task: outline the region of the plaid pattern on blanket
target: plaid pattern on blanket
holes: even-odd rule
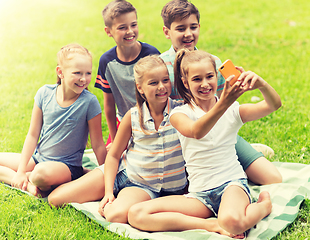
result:
[[[288,225],[294,221],[298,213],[300,205],[304,199],[310,195],[310,166],[296,163],[286,163],[274,162],[274,163],[281,173],[283,177],[283,183],[261,186],[250,184],[251,193],[253,197],[257,199],[260,192],[265,190],[270,193],[273,206],[271,214],[256,225],[256,227],[251,229],[247,237],[248,240],[260,239],[264,240],[274,237]],[[231,239],[214,233],[210,233],[204,230],[194,230],[178,232],[145,232],[132,228],[129,224],[110,223],[100,216],[97,210],[99,202],[89,202],[82,204],[72,203],[72,206],[81,211],[86,215],[100,224],[109,230],[123,236],[127,236],[133,239],[155,239],[162,240],[166,239],[173,240],[189,239],[193,240],[204,239]]]

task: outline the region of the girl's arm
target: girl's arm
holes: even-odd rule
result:
[[[175,113],[170,117],[170,121],[174,128],[176,128],[180,133],[186,137],[192,138],[199,139],[203,137],[212,129],[215,124],[224,113],[227,109],[238,97],[244,93],[244,91],[241,87],[240,89],[241,81],[237,81],[233,86],[230,86],[229,81],[235,76],[230,76],[225,82],[224,88],[221,94],[221,97],[217,103],[207,112],[206,112],[204,116],[195,121],[191,120],[188,116],[182,113]]]
[[[244,123],[250,121],[256,120],[266,116],[281,107],[281,100],[279,95],[268,83],[255,73],[249,71],[245,72],[242,68],[238,68],[242,73],[239,79],[243,80],[242,86],[246,91],[250,90],[259,89],[264,97],[264,100],[258,103],[254,104],[242,104],[239,109],[240,115]]]
[[[96,156],[99,165],[100,165],[104,164],[107,152],[103,139],[102,135],[101,120],[101,114],[99,114],[90,120],[88,122],[90,137],[92,147]]]
[[[131,122],[131,111],[128,111],[125,115],[121,122],[115,138],[111,148],[108,153],[106,158],[104,170],[105,188],[105,196],[101,201],[99,205],[99,212],[102,213],[102,210],[107,203],[111,203],[115,198],[113,192],[114,183],[117,173],[121,156],[127,147],[129,141],[132,135]]]
[[[38,142],[42,126],[43,120],[43,114],[41,109],[40,109],[35,103],[32,112],[32,114],[30,126],[24,143],[23,148],[21,155],[21,158],[16,175],[13,177],[11,185],[14,187],[19,188],[23,190],[27,189],[28,180],[26,174],[26,167],[33,154]]]
[[[115,100],[112,93],[105,93],[105,92],[103,93],[104,97],[104,111],[108,127],[111,138],[112,144],[114,141],[114,139],[116,135],[117,129],[116,119],[116,115]],[[107,147],[110,148],[110,146]]]

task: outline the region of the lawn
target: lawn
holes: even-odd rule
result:
[[[309,164],[310,146],[308,139],[309,134],[310,104],[310,69],[309,65],[310,47],[310,2],[306,0],[243,1],[239,0],[224,0],[217,2],[206,0],[192,0],[201,13],[201,27],[199,41],[197,47],[220,57],[223,61],[229,57],[236,65],[256,72],[272,85],[280,94],[283,106],[276,112],[260,120],[246,124],[238,133],[248,141],[263,143],[273,148],[276,154],[270,161],[295,162]],[[97,97],[102,107],[103,101],[102,92],[93,87],[101,54],[114,46],[114,41],[105,34],[101,11],[109,1],[90,0],[86,1],[75,0],[0,0],[0,82],[2,87],[0,102],[0,152],[20,152],[29,126],[34,94],[43,84],[52,84],[56,82],[56,54],[62,46],[72,42],[81,43],[93,53],[93,75],[90,89]],[[88,219],[74,209],[69,207],[59,210],[51,208],[46,204],[0,185],[0,226],[2,230],[0,239],[35,238],[72,239],[82,238],[97,239],[123,239],[115,235],[107,232],[101,227]],[[170,48],[170,42],[163,36],[160,12],[167,0],[147,1],[131,0],[138,10],[139,40],[155,46],[162,52]],[[310,233],[310,202],[306,199],[295,222],[274,239],[306,239]],[[262,97],[258,91],[245,93],[238,101],[242,103],[249,102],[253,96]],[[107,125],[103,116],[103,134],[106,141],[108,134]]]

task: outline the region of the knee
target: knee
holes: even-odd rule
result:
[[[128,221],[128,210],[121,207],[120,205],[120,207],[116,206],[118,207],[113,206],[113,202],[111,205],[112,206],[105,206],[104,211],[104,217],[105,217],[107,221],[112,222],[123,223],[127,223]]]
[[[143,230],[143,224],[146,220],[146,217],[147,213],[145,212],[143,207],[139,203],[134,205],[129,209],[128,214],[128,221],[130,225],[139,229]]]
[[[58,192],[54,190],[54,191],[51,192],[48,196],[48,201],[49,205],[56,207],[60,207],[65,203],[61,200],[63,199],[63,195],[58,194]]]
[[[221,227],[227,231],[232,234],[240,234],[246,231],[247,230],[246,227],[245,222],[244,222],[242,217],[229,214],[226,214],[218,217],[218,222]]]
[[[29,179],[34,185],[38,185],[46,182],[46,180],[48,176],[48,170],[44,167],[39,164],[37,164],[34,169],[31,173],[29,177]]]

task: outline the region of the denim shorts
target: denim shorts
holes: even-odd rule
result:
[[[114,183],[114,187],[113,192],[114,196],[117,197],[118,193],[123,189],[127,187],[135,187],[139,188],[143,190],[149,195],[151,199],[157,198],[162,196],[173,195],[182,195],[185,193],[185,189],[183,189],[175,191],[170,191],[162,190],[159,192],[154,191],[145,186],[141,186],[132,182],[129,178],[128,179],[127,173],[125,168],[117,173],[116,178]],[[103,171],[104,167],[100,165],[99,169]]]
[[[83,167],[81,166],[73,166],[69,164],[64,163],[69,169],[71,173],[71,181],[75,180],[82,176],[84,174],[83,171]],[[39,163],[35,157],[33,155],[32,157],[34,161],[36,165],[37,164]]]
[[[243,178],[241,179],[229,181],[225,183],[218,187],[205,191],[201,192],[189,193],[185,195],[186,197],[195,198],[200,201],[208,208],[213,212],[215,216],[217,216],[222,196],[227,187],[234,185],[238,186],[243,189],[249,198],[251,204],[251,200],[250,191],[247,184],[247,179]]]

